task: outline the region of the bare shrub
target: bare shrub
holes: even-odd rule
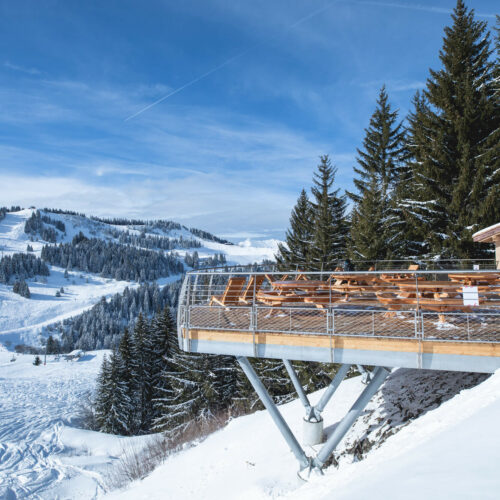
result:
[[[99,431],[99,427],[96,420],[95,409],[95,405],[93,399],[92,393],[88,391],[82,395],[81,399],[77,408],[76,415],[73,419],[73,424],[85,429],[96,431]]]
[[[123,487],[133,481],[142,479],[148,475],[171,455],[186,447],[195,446],[201,442],[209,435],[225,426],[232,417],[227,410],[210,418],[190,421],[174,436],[168,437],[162,434],[151,436],[145,445],[139,446],[130,446],[124,449],[117,464],[109,471],[106,482],[109,489],[115,489]]]
[[[150,473],[167,458],[169,454],[168,442],[163,435],[152,436],[145,445],[140,447],[131,445],[124,449],[117,464],[109,471],[106,483],[110,489],[120,488],[133,481],[142,479]]]

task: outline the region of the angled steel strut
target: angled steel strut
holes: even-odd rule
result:
[[[377,367],[374,372],[373,377],[351,408],[341,421],[340,421],[331,435],[313,460],[313,467],[320,470],[326,462],[337,446],[351,427],[357,418],[364,409],[370,400],[380,387],[390,373],[390,369],[383,367]]]
[[[237,360],[252,385],[297,459],[300,465],[300,471],[316,469],[321,470],[325,463],[366,406],[372,397],[377,391],[390,373],[390,368],[378,367],[374,370],[371,380],[348,412],[338,424],[326,442],[314,458],[308,457],[297,440],[247,358],[242,356],[236,356]],[[298,377],[289,360],[283,360],[285,366],[302,403],[306,409],[306,420],[319,422],[322,420],[321,413],[348,372],[351,365],[343,364],[332,381],[326,389],[317,405],[312,406],[300,383]]]
[[[342,364],[331,382],[324,392],[318,404],[314,406],[311,405],[306,394],[290,361],[285,359],[284,358],[283,362],[293,384],[306,411],[306,421],[319,421],[322,419],[321,414],[335,392],[347,374],[351,366],[350,364]]]
[[[300,464],[300,469],[303,470],[310,467],[311,459],[305,453],[295,437],[269,394],[247,358],[240,356],[236,356],[237,360],[264,405],[269,412],[275,423],[290,447]]]

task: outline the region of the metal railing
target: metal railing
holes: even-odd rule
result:
[[[180,342],[183,329],[193,329],[291,334],[296,335],[357,336],[383,338],[417,338],[423,341],[500,342],[500,270],[421,270],[301,272],[227,270],[219,269],[194,271],[187,274],[179,297],[178,320]]]

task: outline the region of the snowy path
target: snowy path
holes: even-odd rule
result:
[[[83,460],[80,466],[75,465],[70,455],[76,453],[64,446],[61,436],[65,424],[70,423],[80,403],[82,395],[92,387],[102,358],[102,352],[88,355],[86,361],[74,362],[59,361],[36,367],[32,365],[33,356],[19,356],[16,362],[10,362],[11,353],[0,352],[0,498],[75,498],[59,494],[65,490],[65,483],[72,480],[72,489],[85,491],[85,498],[93,498],[101,488],[100,475],[86,468],[92,460]],[[102,457],[100,464],[109,462],[109,457]]]

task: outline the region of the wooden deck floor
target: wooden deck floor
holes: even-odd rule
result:
[[[445,321],[440,321],[438,313],[427,312],[417,317],[414,312],[389,312],[381,310],[360,310],[356,309],[336,310],[333,316],[328,317],[326,310],[311,308],[258,308],[256,316],[256,333],[279,333],[286,337],[291,334],[307,334],[328,335],[332,333],[336,336],[390,337],[412,339],[422,337],[427,341],[436,340],[482,342],[500,342],[500,315],[482,314],[453,314],[445,315]],[[251,309],[246,307],[224,308],[193,307],[190,312],[189,325],[190,329],[227,331],[250,330],[251,320]]]

